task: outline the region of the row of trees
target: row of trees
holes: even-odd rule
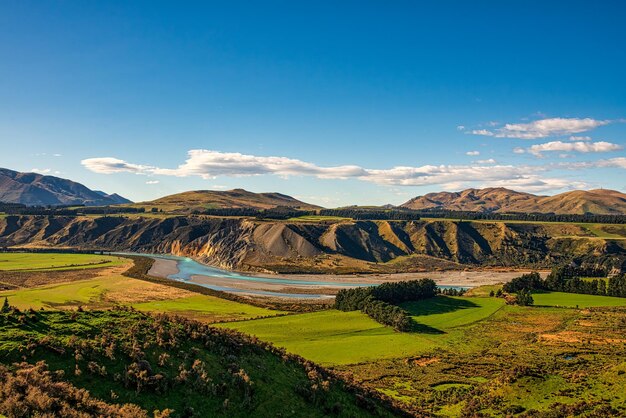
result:
[[[344,311],[360,310],[378,322],[392,327],[398,331],[408,331],[413,328],[414,322],[408,312],[396,305],[403,302],[420,300],[433,297],[437,294],[437,287],[434,281],[429,279],[423,279],[391,283],[384,283],[375,287],[363,287],[351,289],[341,289],[335,297],[335,308]]]
[[[351,218],[357,220],[420,220],[419,212],[407,209],[388,209],[384,210],[376,209],[348,208],[342,209],[322,209],[318,211],[318,214],[322,216],[342,217]]]
[[[508,221],[514,220],[525,221],[550,222],[570,222],[593,223],[601,223],[622,224],[626,223],[626,215],[574,214],[535,213],[487,213],[467,211],[451,211],[436,209],[430,210],[421,210],[416,212],[423,218],[446,218],[468,220],[485,220]]]
[[[607,279],[601,276],[588,275],[589,272],[598,275],[602,269],[584,269],[568,266],[554,268],[544,281],[537,273],[531,273],[520,276],[507,283],[503,287],[503,291],[511,293],[518,293],[523,290],[542,290],[584,294],[621,297],[626,297],[626,275],[623,274],[614,276]],[[599,277],[601,278],[590,279],[592,277]],[[588,279],[582,279],[587,276]]]
[[[145,213],[145,208],[124,207],[112,206],[75,207],[59,206],[27,206],[19,204],[12,204],[0,203],[0,212],[10,215],[22,215],[45,216],[74,216],[92,214],[122,214]]]

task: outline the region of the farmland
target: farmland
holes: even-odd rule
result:
[[[560,292],[534,292],[533,294],[534,304],[540,306],[555,306],[575,308],[585,308],[609,306],[626,306],[626,299],[624,298],[604,296],[564,293]]]
[[[127,261],[119,257],[91,254],[55,253],[0,253],[0,271],[28,272],[39,271],[71,270],[93,268],[111,267],[121,265]]]

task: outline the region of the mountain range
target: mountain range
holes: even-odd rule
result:
[[[551,196],[536,195],[503,188],[492,188],[476,189],[472,188],[457,192],[444,192],[432,193],[416,197],[401,205],[401,207],[418,210],[466,211],[488,213],[544,213],[567,214],[626,214],[626,194],[617,191],[605,189],[586,190],[575,190]]]
[[[110,194],[100,191],[94,191],[79,183],[57,177],[44,175],[36,173],[24,173],[2,168],[0,168],[0,202],[7,203],[23,204],[29,206],[48,206],[75,205],[98,206],[131,203],[131,201],[117,194]]]
[[[416,197],[398,207],[417,210],[465,211],[487,213],[534,213],[615,215],[626,214],[626,194],[613,190],[603,189],[587,190],[575,190],[551,196],[538,195],[501,188],[490,188],[476,189],[472,188],[457,192],[438,192]],[[23,204],[29,206],[42,206],[75,205],[100,206],[133,203],[119,194],[108,194],[102,191],[92,190],[81,184],[70,180],[34,173],[22,173],[7,169],[0,168],[0,202]],[[201,190],[184,192],[163,197],[150,201],[133,204],[149,208],[157,207],[164,211],[185,214],[199,210],[237,208],[266,209],[278,207],[287,207],[303,210],[317,210],[319,206],[307,203],[281,193],[255,193],[240,188],[226,191]]]

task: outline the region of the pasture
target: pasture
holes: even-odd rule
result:
[[[447,297],[440,296],[430,301],[426,301],[423,308],[410,304],[404,307],[411,312],[418,323],[420,332],[400,333],[378,323],[359,311],[347,312],[333,310],[224,324],[219,325],[239,330],[288,349],[287,350],[325,365],[347,364],[418,355],[438,348],[455,346],[464,350],[476,348],[473,344],[463,346],[464,330],[460,325],[469,325],[487,318],[494,314],[505,303],[500,299]]]
[[[205,295],[200,295],[184,290],[134,279],[119,275],[106,275],[98,278],[41,286],[32,288],[4,291],[0,292],[0,298],[7,297],[11,305],[23,309],[75,309],[80,306],[87,309],[104,309],[119,305],[132,306],[139,310],[150,312],[168,312],[208,322],[243,319],[281,314],[282,312],[262,308]]]
[[[626,306],[626,298],[592,295],[578,294],[558,292],[539,292],[537,291],[532,294],[534,301],[534,305],[539,306],[551,306],[575,308],[605,307],[620,306]]]
[[[94,268],[110,267],[122,265],[129,262],[121,257],[92,254],[54,253],[0,253],[0,271],[32,272],[41,271],[72,270]]]

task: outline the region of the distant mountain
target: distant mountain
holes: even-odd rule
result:
[[[563,193],[552,196],[543,196],[511,190],[504,188],[485,188],[483,189],[469,189],[458,192],[447,192],[431,193],[414,198],[405,203],[401,207],[419,210],[430,209],[436,209],[456,211],[471,211],[488,213],[503,212],[574,214],[626,214],[626,194],[613,190],[599,189],[586,191],[578,190]]]
[[[23,173],[7,169],[0,168],[0,202],[9,203],[17,203],[32,206],[40,206],[79,205],[94,206],[130,203],[132,202],[116,194],[110,195],[100,191],[94,191],[79,183],[57,177],[43,175],[36,173]]]
[[[320,207],[297,200],[290,196],[278,193],[256,193],[240,189],[235,189],[226,191],[215,191],[207,190],[191,191],[167,196],[148,202],[143,202],[137,205],[146,206],[158,207],[168,211],[172,211],[189,212],[195,210],[233,208],[241,208],[268,209],[278,207],[288,207],[306,210],[318,209]]]

